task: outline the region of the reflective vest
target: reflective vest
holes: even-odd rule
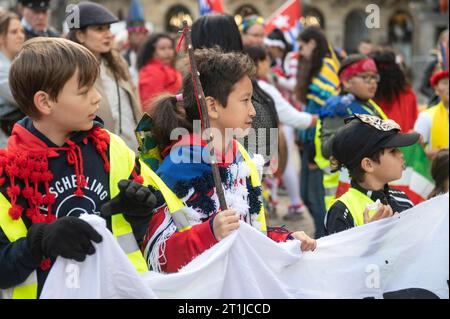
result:
[[[117,136],[110,133],[110,144],[109,148],[110,158],[110,172],[109,176],[110,188],[110,197],[112,198],[119,194],[118,184],[120,180],[129,178],[135,165],[135,153],[128,148],[123,140]],[[134,236],[131,225],[127,222],[122,214],[116,214],[111,217],[112,232],[121,247],[135,267],[138,272],[147,272],[148,268]],[[27,229],[22,219],[14,220],[10,217],[8,212],[11,205],[7,199],[0,193],[0,226],[3,231],[10,242],[14,242],[19,239],[27,236]],[[1,291],[2,297],[17,299],[33,299],[37,298],[37,274],[34,270],[29,277],[21,284],[13,288]],[[155,174],[141,162],[142,174],[145,185],[152,184],[152,178]]]
[[[330,164],[329,159],[327,159],[323,156],[321,148],[321,141],[320,137],[322,121],[318,120],[316,128],[316,133],[314,139],[316,154],[314,160],[318,166],[323,172],[323,182],[325,194],[325,198],[324,199],[327,212],[331,207],[334,202],[339,183],[339,172],[332,173],[330,169]],[[377,114],[374,113],[372,109],[364,107],[370,115],[380,115],[381,119],[386,120],[388,118],[380,107],[373,101],[369,100],[369,104],[374,108]]]
[[[148,173],[152,175],[154,184],[161,192],[166,202],[167,206],[178,232],[182,232],[188,230],[192,227],[187,217],[186,208],[182,200],[175,195],[153,171],[149,170]],[[243,146],[237,142],[239,151],[244,159],[250,170],[250,179],[253,187],[261,187],[261,179],[256,166]],[[261,203],[261,208],[256,221],[259,223],[261,232],[267,234],[267,228],[265,216],[265,211],[261,194],[259,199]]]
[[[431,127],[429,141],[428,145],[429,149],[434,149],[449,148],[449,114],[444,105],[442,101],[440,103],[424,111],[428,113],[431,119]]]
[[[373,200],[366,195],[359,191],[351,187],[346,193],[332,203],[339,201],[343,203],[347,208],[353,219],[356,226],[360,226],[364,225],[364,211],[368,204],[374,204]],[[376,210],[370,210],[368,213],[370,219],[376,212]]]

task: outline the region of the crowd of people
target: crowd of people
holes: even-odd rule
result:
[[[49,0],[19,0],[20,13],[0,9],[0,298],[38,298],[53,261],[59,256],[80,261],[95,253],[94,243],[102,242],[101,236],[86,222],[78,218],[82,213],[93,213],[105,218],[108,227],[138,271],[176,272],[196,257],[239,228],[239,222],[246,222],[275,241],[299,240],[302,251],[314,251],[318,238],[392,216],[414,206],[407,195],[389,184],[402,176],[405,166],[401,147],[420,144],[430,163],[430,173],[435,182],[430,198],[448,192],[449,100],[448,58],[437,52],[426,73],[422,91],[430,98],[430,105],[422,108],[393,49],[375,46],[370,40],[362,41],[355,55],[334,48],[320,27],[311,25],[300,32],[297,52],[278,28],[266,34],[262,16],[244,16],[239,25],[228,14],[208,14],[194,21],[191,30],[193,54],[190,59],[176,51],[181,34],[150,32],[142,13],[131,11],[127,20],[128,46],[118,48],[110,26],[120,20],[104,6],[86,0],[77,4],[79,23],[71,24],[67,35],[60,35],[49,24]],[[247,136],[251,130],[278,128],[277,139],[284,164],[270,174],[261,174],[272,158],[249,152]],[[290,200],[284,220],[296,221],[309,211],[314,220],[316,234],[312,238],[302,231],[267,224],[267,217],[280,209],[278,191],[281,186],[286,189]],[[150,141],[154,144],[159,162],[157,168],[148,165],[144,144]],[[351,187],[343,194],[336,193],[342,174],[351,176]],[[202,135],[205,122],[217,133],[211,143]],[[143,136],[135,133],[141,122],[148,119],[152,122]],[[439,39],[439,46],[449,47],[447,30]],[[297,173],[295,156],[298,151],[301,156],[301,173]],[[185,132],[174,140],[172,132],[181,129]],[[214,165],[218,168],[221,184],[217,184]],[[229,136],[226,129],[233,129],[241,135]],[[222,193],[228,209],[220,207]],[[196,83],[197,76],[202,86],[203,98]],[[198,70],[196,75],[190,67],[194,62]],[[215,149],[215,159],[208,149]]]

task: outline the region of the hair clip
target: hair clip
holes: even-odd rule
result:
[[[176,97],[177,102],[183,102],[183,94],[181,93],[179,94],[177,94]]]

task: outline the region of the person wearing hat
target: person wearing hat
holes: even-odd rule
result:
[[[133,0],[130,5],[127,20],[128,41],[129,47],[124,54],[124,57],[127,62],[129,67],[130,73],[136,86],[137,86],[138,82],[139,74],[137,66],[137,59],[138,53],[147,40],[149,34],[149,30],[146,26],[144,11],[141,5],[139,0]]]
[[[110,131],[120,136],[132,150],[137,151],[138,146],[134,130],[142,116],[141,109],[136,89],[132,82],[126,62],[120,54],[113,50],[114,39],[110,29],[110,25],[119,21],[118,18],[103,6],[93,2],[87,1],[83,1],[77,4],[79,15],[79,24],[73,24],[67,36],[71,40],[87,47],[97,58],[101,64],[100,71],[100,75],[96,83],[96,88],[103,97],[97,114],[104,122],[104,127]],[[69,12],[67,18],[73,16],[74,12]]]
[[[397,148],[411,145],[417,142],[420,134],[414,132],[406,134],[400,133],[400,126],[392,120],[383,120],[376,116],[364,114],[356,114],[345,120],[346,124],[338,130],[333,139],[332,146],[332,166],[334,171],[344,167],[349,171],[351,178],[351,188],[334,202],[327,214],[325,224],[327,234],[331,234],[382,219],[410,208],[414,205],[404,192],[389,187],[388,183],[399,179],[405,167],[402,152]]]
[[[19,0],[21,15],[22,15],[22,24],[25,30],[26,38],[27,40],[36,37],[59,37],[60,35],[56,30],[49,25],[50,12],[49,5],[50,0]]]
[[[336,192],[339,182],[339,172],[331,174],[329,159],[331,155],[331,142],[334,135],[338,129],[344,125],[344,119],[354,114],[368,114],[376,116],[382,119],[387,119],[387,117],[380,107],[372,100],[376,92],[379,79],[378,71],[374,60],[364,55],[356,54],[348,57],[342,64],[338,73],[341,84],[341,91],[339,95],[328,99],[324,107],[320,110],[319,114],[320,120],[317,126],[315,137],[316,152],[315,161],[324,173],[325,203],[327,211],[336,197]]]
[[[433,158],[440,149],[447,148],[449,147],[449,70],[438,71],[431,77],[430,82],[435,91],[435,94],[440,98],[440,102],[436,105],[420,113],[413,129],[421,135],[421,142],[424,147],[428,157]]]

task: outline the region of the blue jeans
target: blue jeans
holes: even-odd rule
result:
[[[326,212],[324,199],[325,197],[325,193],[323,183],[323,174],[322,170],[318,168],[311,170],[309,169],[308,164],[310,158],[314,152],[314,142],[307,142],[305,144],[302,156],[301,171],[301,195],[305,204],[308,208],[314,220],[316,230],[315,237],[317,239],[325,235],[325,229],[324,224]]]

